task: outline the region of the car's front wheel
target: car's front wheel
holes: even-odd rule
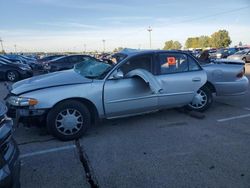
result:
[[[19,79],[19,75],[17,71],[11,71],[13,70],[9,71],[6,73],[6,77],[7,81],[15,82],[16,81]]]
[[[190,104],[187,105],[187,107],[189,110],[198,111],[202,112],[208,109],[211,105],[213,101],[213,98],[211,90],[208,87],[204,86],[203,87],[199,89],[193,99]]]
[[[90,114],[88,109],[85,105],[80,102],[73,100],[69,100],[71,101],[67,101],[60,103],[50,110],[47,117],[47,127],[49,132],[53,135],[59,139],[64,141],[69,140],[77,139],[81,137],[90,125]]]

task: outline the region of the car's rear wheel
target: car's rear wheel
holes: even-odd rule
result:
[[[9,71],[6,73],[6,79],[9,81],[14,82],[18,80],[19,79],[19,75],[17,71],[11,71],[13,70]]]
[[[198,111],[202,112],[208,109],[211,105],[213,101],[213,98],[211,90],[208,87],[204,86],[198,90],[191,103],[187,105],[187,107],[189,110]]]
[[[73,100],[69,100],[71,101],[67,101],[60,103],[50,110],[47,117],[47,127],[49,132],[53,135],[59,139],[64,141],[69,140],[77,139],[81,137],[90,125],[90,114],[88,109],[85,105],[80,102]]]

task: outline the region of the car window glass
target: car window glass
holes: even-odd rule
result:
[[[152,73],[152,60],[151,56],[141,56],[133,58],[132,58],[129,60],[124,64],[120,67],[120,69],[124,74],[125,75],[129,72],[136,69],[144,69]]]
[[[82,57],[84,56],[80,57],[80,61],[86,61],[91,60],[90,57]]]
[[[61,58],[63,59],[59,59],[51,62],[60,63],[64,63],[65,62],[65,58]]]
[[[200,67],[194,59],[189,57],[188,60],[188,65],[189,71],[194,71],[202,69]]]
[[[70,63],[75,63],[79,62],[79,60],[77,56],[72,56],[74,57],[70,57],[69,60]]]
[[[187,56],[184,54],[178,54],[164,53],[159,55],[160,63],[160,70],[161,74],[166,74],[173,73],[184,72],[188,71],[188,65]]]

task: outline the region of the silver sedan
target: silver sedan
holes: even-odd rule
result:
[[[248,81],[244,75],[240,75],[244,66],[240,66],[229,68],[235,79],[223,78],[223,83],[218,81],[223,75],[217,68],[213,70],[213,65],[202,68],[194,57],[186,53],[178,51],[164,51],[156,50],[147,51],[125,50],[122,53],[116,54],[116,62],[112,65],[103,62],[95,61],[89,61],[76,65],[74,69],[35,77],[17,83],[13,85],[7,98],[7,103],[9,107],[9,113],[16,117],[19,121],[28,122],[34,119],[46,123],[50,133],[62,140],[69,140],[81,137],[88,127],[99,119],[108,119],[129,116],[156,111],[162,109],[177,107],[185,107],[191,110],[203,111],[209,108],[212,103],[213,99],[212,93],[217,92],[222,93],[219,89],[221,84],[229,81],[242,83],[235,93],[243,93],[248,85]]]

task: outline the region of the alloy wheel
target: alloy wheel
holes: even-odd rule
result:
[[[66,135],[72,135],[77,133],[78,132],[79,132],[83,125],[83,117],[81,113],[78,110],[74,109],[66,109],[58,113],[58,114],[55,121],[55,126],[56,128],[61,134]]]

